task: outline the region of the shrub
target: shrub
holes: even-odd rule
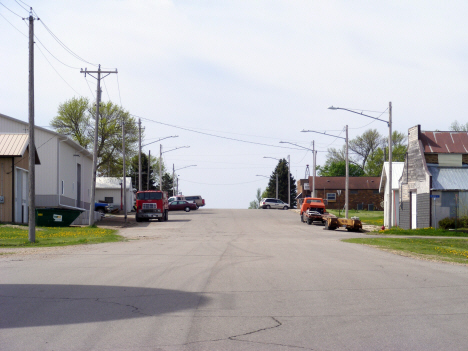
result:
[[[439,224],[440,228],[447,229],[455,229],[455,220],[452,218],[448,217],[439,221]]]

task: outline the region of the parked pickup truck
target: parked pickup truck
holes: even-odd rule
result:
[[[110,212],[110,208],[108,203],[96,202],[95,203],[95,211],[101,213],[101,216],[104,216],[104,214]]]
[[[318,220],[322,221],[321,217],[319,217],[325,213],[326,213],[325,205],[322,198],[318,198],[306,197],[303,201],[300,212],[301,222],[305,222],[306,221],[305,216],[304,214],[309,210],[317,213],[317,218],[312,220]]]

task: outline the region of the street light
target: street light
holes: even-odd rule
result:
[[[348,219],[349,197],[349,156],[348,149],[349,151],[348,144],[348,125],[346,125],[346,137],[344,138],[339,136],[328,134],[323,132],[319,132],[310,130],[303,130],[300,132],[311,132],[325,135],[330,136],[337,138],[345,139],[346,145],[346,171],[345,192],[345,218]],[[314,173],[315,171],[315,164],[314,166]],[[325,192],[324,195],[325,197]]]
[[[173,165],[173,178],[172,176],[173,180],[173,196],[175,195],[174,192],[175,187],[174,183],[175,177],[175,171],[176,171],[190,167],[194,167],[198,165],[190,165],[179,168],[176,170],[174,166],[174,163]]]
[[[162,192],[162,154],[165,153],[176,150],[182,148],[190,148],[190,146],[183,146],[174,148],[163,152],[162,149],[162,144],[160,144],[160,154],[159,167],[160,185],[160,189]]]
[[[349,109],[331,106],[327,109],[336,110],[343,110],[364,116],[370,118],[387,123],[389,130],[388,142],[389,154],[389,173],[388,182],[389,186],[388,193],[388,228],[391,228],[392,224],[392,211],[393,213],[392,204],[392,104],[393,103],[389,102],[389,117],[388,121],[375,117],[364,114],[361,112],[357,112],[353,110]]]
[[[143,147],[162,140],[169,138],[174,138],[179,136],[170,136],[162,138],[144,145],[141,145],[141,122],[139,122],[139,169],[139,180],[138,185],[139,183],[138,189],[139,191],[143,190],[142,187],[142,181],[141,162],[141,148]],[[149,190],[149,173],[148,176],[148,189],[146,190]],[[150,162],[149,158],[148,157],[148,166]]]
[[[297,144],[289,142],[281,141],[279,142],[281,143],[285,143],[293,145],[304,149],[312,151],[313,155],[313,185],[312,196],[315,197],[315,183],[316,169],[315,171],[316,165],[316,155],[317,151],[315,151],[314,142],[313,145],[313,149],[307,148]]]
[[[288,166],[288,204],[290,207],[290,194],[291,190],[290,183],[290,155],[288,155],[288,162],[287,160]],[[276,197],[278,200],[278,174],[276,171]],[[282,160],[277,158],[264,156],[263,158],[267,158],[274,159],[280,161]]]

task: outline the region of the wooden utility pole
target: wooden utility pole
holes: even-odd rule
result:
[[[89,222],[89,226],[92,226],[94,223],[95,195],[96,179],[97,168],[98,146],[98,138],[99,116],[99,111],[100,107],[101,95],[100,81],[107,76],[112,73],[118,73],[117,70],[113,71],[102,71],[99,64],[97,71],[89,71],[85,68],[84,72],[81,68],[80,74],[81,73],[88,74],[97,80],[96,110],[94,139],[93,156],[92,178],[91,193],[90,205]],[[92,73],[95,74],[97,73],[97,77],[93,77]],[[107,74],[103,77],[101,77],[101,74]]]
[[[139,160],[138,158],[139,166],[139,170],[138,168],[139,176],[138,189],[139,191],[143,190],[142,187],[142,180],[141,161],[141,121],[140,117],[138,122],[139,126]]]
[[[34,130],[35,132],[34,111],[34,18],[32,15],[32,7],[29,19],[29,112],[28,110],[29,118],[29,171],[28,175],[29,187],[29,211],[28,215],[29,219],[28,238],[31,243],[35,242],[35,228],[36,226],[35,217],[35,147]],[[21,196],[17,197],[21,199]]]
[[[150,190],[150,149],[148,152],[148,166],[147,183],[147,190]]]
[[[126,154],[125,147],[125,122],[126,121],[122,120],[122,144],[123,164],[123,194],[124,214],[124,219],[126,223],[127,221],[127,212],[126,193],[126,161],[125,152]]]

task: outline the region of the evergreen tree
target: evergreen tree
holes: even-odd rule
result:
[[[291,200],[290,207],[296,207],[296,195],[297,197],[296,183],[294,178],[288,171],[288,165],[286,159],[281,159],[278,163],[270,178],[268,185],[265,191],[268,198],[276,198],[276,176],[278,173],[278,199],[282,200],[283,202],[288,203],[288,175],[290,179],[290,198]]]

